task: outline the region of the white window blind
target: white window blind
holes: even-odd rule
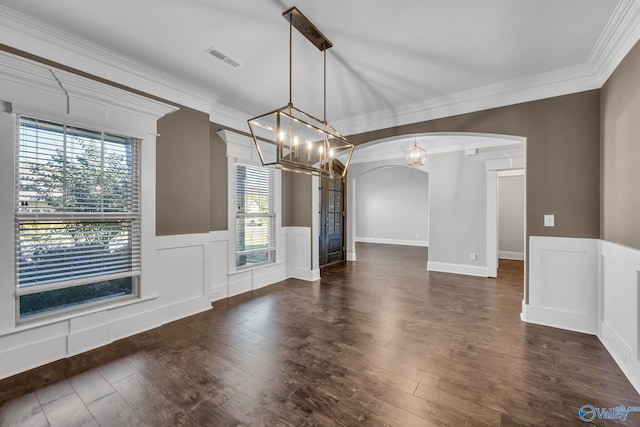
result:
[[[19,318],[27,318],[109,300],[137,295],[138,278],[140,271],[139,140],[21,116],[18,123],[19,141],[16,194],[16,237],[17,295],[19,299]]]
[[[274,171],[268,168],[252,166],[236,165],[235,182],[236,198],[235,202],[236,212],[236,267],[242,267],[275,261],[275,235],[276,225],[275,204]]]

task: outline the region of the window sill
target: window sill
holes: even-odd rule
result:
[[[66,313],[59,316],[52,315],[52,316],[45,319],[38,319],[31,321],[25,320],[17,324],[13,330],[2,332],[0,332],[0,337],[39,328],[46,326],[71,320],[75,318],[81,317],[101,312],[141,303],[157,299],[158,295],[151,295],[141,298],[137,298],[129,299],[112,304],[102,305],[88,308],[84,310],[80,309],[71,313]]]
[[[283,266],[285,264],[282,262],[274,262],[272,263],[265,263],[253,266],[240,267],[236,267],[234,271],[229,271],[228,275],[230,276],[235,274],[239,274],[244,272],[257,270],[266,268],[271,267],[279,266]]]

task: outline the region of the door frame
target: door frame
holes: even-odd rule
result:
[[[498,250],[498,178],[505,176],[524,176],[525,181],[524,200],[524,238],[525,246],[524,251],[525,255],[524,260],[526,265],[527,252],[526,247],[527,238],[526,205],[526,168],[512,168],[514,169],[494,170],[488,170],[487,173],[487,264],[488,277],[497,278],[497,271],[499,255]]]
[[[341,248],[342,255],[341,259],[337,259],[329,262],[325,262],[322,266],[346,260],[346,214],[347,210],[346,203],[346,178],[339,176],[334,177],[334,178],[319,176],[317,182],[319,186],[314,186],[314,192],[316,195],[316,202],[314,209],[320,206],[320,212],[315,214],[318,225],[317,233],[318,241],[317,248],[318,246],[318,265],[320,265],[319,255],[324,250],[328,250],[328,234],[326,233],[327,227],[325,220],[321,221],[319,214],[328,209],[330,204],[328,200],[323,197],[321,201],[318,198],[322,192],[326,191],[322,184],[324,179],[328,185],[331,179],[340,179],[341,209]],[[333,168],[341,175],[345,167],[338,159],[333,159]],[[320,241],[324,242],[325,248],[321,248]],[[328,196],[331,190],[329,186],[326,190]],[[326,235],[320,235],[323,231]]]

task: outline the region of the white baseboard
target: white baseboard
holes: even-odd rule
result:
[[[577,332],[584,333],[592,335],[596,335],[596,330],[585,325],[583,316],[577,316],[572,313],[569,313],[542,307],[537,307],[529,305],[525,305],[521,313],[521,320],[529,323]]]
[[[483,277],[488,277],[488,270],[486,266],[476,266],[460,264],[446,263],[442,262],[428,261],[427,264],[427,270],[429,271],[450,273]]]
[[[297,279],[307,281],[313,281],[320,280],[320,269],[313,270],[309,270],[302,268],[296,268],[292,273],[291,277]]]
[[[429,241],[417,240],[394,239],[390,238],[366,237],[355,237],[354,240],[356,242],[371,243],[382,244],[397,245],[408,246],[429,247]]]
[[[613,358],[624,374],[631,383],[638,393],[640,393],[640,362],[633,358],[634,354],[633,349],[629,348],[619,337],[615,331],[602,321],[600,332],[598,338]]]
[[[498,253],[498,257],[501,259],[517,260],[521,260],[524,261],[525,257],[525,256],[524,252],[501,251],[500,251]]]
[[[356,261],[356,253],[354,252],[347,252],[346,255],[346,260],[349,261]]]
[[[215,286],[212,286],[211,292],[212,296],[212,302],[227,298],[229,297],[229,287],[228,282],[224,284]]]

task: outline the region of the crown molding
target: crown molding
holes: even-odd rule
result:
[[[199,88],[167,74],[115,53],[98,45],[16,12],[9,8],[0,5],[0,43],[96,76],[194,109],[209,113],[211,104],[216,100],[216,94],[204,92]]]
[[[252,138],[233,131],[222,129],[216,133],[222,138],[226,145],[226,156],[227,158],[231,157],[243,163],[261,166],[262,163]]]
[[[600,86],[604,85],[611,75],[640,38],[640,3],[636,0],[620,0],[615,10],[602,33],[593,50],[587,62],[595,71],[599,78]]]
[[[370,131],[398,126],[511,105],[600,88],[599,77],[587,65],[581,65],[538,75],[490,85],[410,104],[390,110],[384,110],[343,120],[336,121],[335,126],[341,129],[343,134],[352,135]]]
[[[123,135],[144,139],[157,136],[157,122],[160,118],[177,110],[178,107],[94,80],[90,79],[6,52],[0,51],[0,99],[6,104],[11,105],[10,111],[18,115],[27,115],[77,126],[83,126]]]
[[[62,96],[64,91],[70,98],[83,100],[101,104],[107,104],[112,108],[134,113],[156,120],[178,109],[177,107],[93,80],[28,59],[5,52],[0,51],[0,79],[9,82]]]
[[[640,38],[640,3],[636,0],[620,0],[586,62],[580,65],[505,82],[490,85],[410,104],[389,110],[383,110],[336,121],[335,125],[345,136],[376,130],[537,100],[600,88],[607,80],[629,51]],[[216,102],[217,95],[205,91],[177,78],[161,72],[14,11],[4,6],[0,6],[0,42],[13,47],[97,76],[210,114],[210,120],[233,129],[242,130],[246,129],[246,114]]]
[[[219,103],[213,103],[210,108],[210,121],[238,131],[248,133],[249,129],[247,119],[249,116],[237,110],[223,105]]]
[[[387,160],[404,159],[406,149],[411,147],[415,140],[421,148],[426,149],[428,156],[472,149],[479,150],[486,149],[490,151],[482,151],[477,154],[484,159],[488,159],[523,156],[526,138],[517,136],[496,134],[453,132],[425,132],[384,138],[368,142],[357,146],[351,159],[351,164],[363,163]],[[446,143],[435,145],[428,140],[446,141]],[[338,156],[339,160],[345,157]]]

